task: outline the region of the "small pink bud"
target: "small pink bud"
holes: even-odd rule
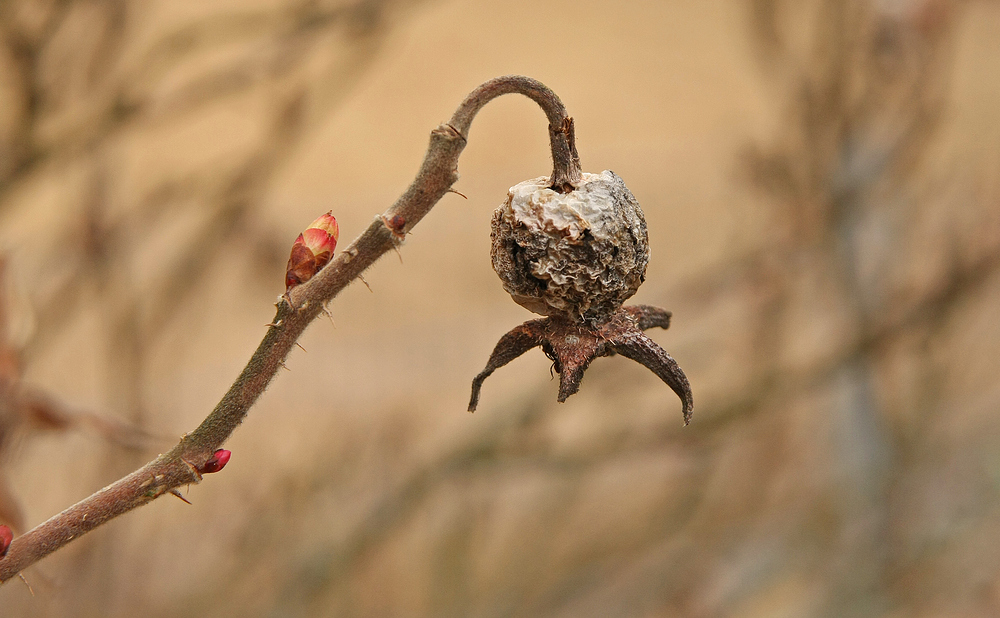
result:
[[[293,245],[286,269],[286,290],[309,280],[331,259],[339,238],[339,227],[331,211],[323,215],[316,220],[298,237]]]
[[[0,558],[5,556],[13,539],[13,532],[7,525],[0,525]]]
[[[202,474],[214,473],[222,470],[228,462],[231,456],[231,451],[223,449],[219,449],[208,459],[202,467],[201,470]]]

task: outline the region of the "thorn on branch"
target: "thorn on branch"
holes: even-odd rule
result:
[[[187,499],[177,490],[177,489],[173,488],[167,491],[172,495],[173,495],[189,505],[193,504]]]
[[[336,329],[336,325],[333,319],[332,314],[328,309],[326,305],[324,305],[322,309],[322,313],[328,318],[331,324]]]
[[[447,124],[440,125],[437,131],[445,131],[450,130],[453,134],[464,142],[468,142],[466,138],[456,127],[449,123],[445,123]]]
[[[448,192],[457,194],[467,200],[468,200],[468,197],[462,193],[452,188],[448,188]]]
[[[34,598],[35,594],[32,587],[24,576],[23,573],[18,573],[18,575],[20,579],[25,585],[28,589],[30,595]]]
[[[393,241],[392,248],[396,253],[402,264],[402,256],[398,249],[398,244],[402,243],[405,239],[406,231],[406,221],[404,217],[400,215],[395,215],[389,219],[381,214],[380,218],[383,224],[392,235]]]
[[[363,276],[364,275],[358,274],[358,279],[368,288],[369,292],[373,293],[373,291],[371,287]]]

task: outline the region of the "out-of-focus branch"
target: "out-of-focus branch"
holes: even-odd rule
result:
[[[12,322],[9,310],[10,303],[6,293],[6,260],[0,257],[0,462],[7,461],[16,436],[35,432],[86,429],[113,443],[132,449],[146,448],[156,441],[156,437],[133,425],[114,418],[70,406],[57,397],[23,381],[22,351],[11,339],[9,331]],[[24,531],[23,512],[15,492],[0,470],[0,521],[18,531]],[[164,444],[170,444],[165,440],[160,440]]]
[[[46,150],[19,172],[18,179],[29,175],[53,154],[68,152],[77,157],[81,150],[98,153],[122,131],[138,125],[149,127],[172,122],[226,98],[245,94],[253,88],[267,85],[275,99],[266,134],[233,170],[200,170],[164,180],[123,215],[107,214],[105,195],[88,196],[81,225],[88,232],[80,236],[75,225],[60,243],[75,248],[81,259],[67,260],[62,252],[58,262],[49,267],[61,271],[48,292],[35,290],[35,328],[23,351],[29,360],[55,340],[79,307],[88,289],[104,286],[114,273],[106,269],[134,261],[135,246],[130,241],[138,225],[151,230],[156,222],[172,218],[181,204],[195,203],[208,213],[199,229],[192,233],[149,290],[121,287],[141,319],[139,335],[145,342],[159,332],[197,285],[220,252],[230,249],[235,237],[246,247],[248,222],[259,207],[270,182],[290,160],[297,146],[311,134],[309,128],[335,106],[368,69],[384,38],[388,2],[363,2],[327,7],[309,3],[260,12],[225,14],[178,27],[154,42],[136,64],[119,59],[116,66],[98,94],[95,115],[80,126],[66,126],[46,138]],[[238,57],[205,74],[166,88],[163,82],[192,57],[235,42],[247,47]],[[305,64],[309,54],[315,54],[333,31],[350,39],[346,55],[329,61],[320,79],[288,70]],[[114,180],[114,169],[94,171],[94,186]],[[31,84],[39,79],[27,53],[23,71]],[[0,209],[5,203],[4,181],[0,177]],[[43,49],[47,41],[40,37],[31,49]],[[36,95],[46,107],[44,90]],[[117,22],[113,14],[106,17],[110,24]]]
[[[580,171],[574,140],[572,122],[558,97],[539,81],[520,76],[505,76],[486,82],[470,94],[447,123],[431,132],[430,144],[422,166],[411,186],[383,215],[377,218],[350,246],[308,282],[291,290],[277,305],[277,313],[265,337],[232,387],[202,424],[167,453],[29,531],[11,544],[7,556],[0,561],[0,582],[6,582],[17,573],[81,535],[126,512],[143,505],[181,485],[196,483],[202,479],[199,471],[238,426],[274,376],[306,327],[323,311],[326,304],[384,254],[396,247],[400,239],[416,225],[458,180],[457,162],[466,144],[469,127],[476,114],[488,101],[507,93],[520,93],[534,100],[547,113],[553,160],[552,186],[561,188],[579,181]]]

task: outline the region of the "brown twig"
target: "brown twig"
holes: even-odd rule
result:
[[[570,190],[580,182],[581,175],[572,122],[559,98],[541,82],[522,76],[503,76],[482,84],[463,101],[449,122],[433,130],[425,159],[416,177],[404,194],[379,218],[311,280],[293,289],[278,302],[273,324],[237,380],[201,425],[165,454],[41,524],[13,541],[5,558],[0,561],[0,583],[8,581],[25,568],[87,532],[182,485],[200,482],[199,468],[224,444],[263,392],[306,327],[323,311],[326,304],[380,257],[396,246],[396,234],[407,234],[458,180],[457,162],[465,146],[471,122],[480,109],[492,99],[511,92],[525,95],[538,103],[548,117],[553,163],[551,186],[557,190]],[[397,230],[390,230],[383,221],[399,222]]]

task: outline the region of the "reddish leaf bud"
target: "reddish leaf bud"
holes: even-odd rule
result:
[[[336,247],[339,236],[339,227],[331,211],[320,217],[316,220],[298,237],[293,245],[286,270],[286,290],[309,280],[330,260]]]
[[[208,459],[202,467],[201,470],[202,474],[214,473],[222,470],[228,462],[231,456],[231,451],[223,449],[219,449]]]
[[[5,556],[13,539],[13,532],[7,525],[0,525],[0,558]]]

